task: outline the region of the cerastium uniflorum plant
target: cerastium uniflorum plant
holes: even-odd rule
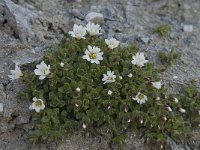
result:
[[[167,52],[161,51],[163,50],[158,51],[157,55],[158,55],[159,58],[162,65],[166,67],[170,65],[171,65],[176,62],[176,60],[180,58],[181,57],[180,53],[179,53],[172,49],[173,50],[171,50]]]
[[[161,36],[161,37],[165,37],[166,36],[170,33],[171,29],[171,26],[169,24],[165,23],[160,23],[162,24],[157,25],[154,30],[154,32],[155,32]]]
[[[33,69],[24,69],[23,74],[17,64],[16,69],[11,71],[12,75],[8,76],[12,79],[17,79],[21,77],[27,88],[20,94],[22,98],[28,100],[32,103],[29,108],[32,112],[32,117],[34,121],[34,131],[31,138],[34,143],[39,140],[52,141],[56,141],[61,137],[81,128],[88,130],[103,126],[107,128],[112,137],[112,142],[117,142],[122,145],[125,141],[127,131],[132,131],[135,133],[141,133],[149,144],[153,147],[164,148],[167,137],[169,136],[176,140],[186,140],[191,127],[197,127],[200,123],[200,95],[194,85],[187,86],[182,94],[167,94],[167,89],[161,84],[161,80],[159,76],[161,70],[155,68],[152,62],[148,60],[144,53],[140,52],[138,48],[132,45],[125,47],[120,47],[120,42],[114,38],[104,39],[101,35],[101,27],[92,23],[88,23],[86,27],[74,24],[73,30],[69,34],[57,47],[50,50],[41,61],[30,65]]]

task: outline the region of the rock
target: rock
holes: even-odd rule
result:
[[[6,95],[4,91],[4,88],[3,84],[0,84],[0,116],[4,115],[3,114],[4,108],[3,101],[6,99]]]
[[[170,146],[172,150],[192,150],[186,145],[179,144],[181,145],[178,144],[173,140],[169,137],[168,136],[167,142],[169,146]]]
[[[142,37],[141,40],[146,44],[148,44],[150,39],[147,37]]]
[[[3,103],[0,103],[0,117],[3,113]]]
[[[0,24],[4,22],[4,18],[2,14],[0,14]]]
[[[192,32],[193,30],[193,26],[191,25],[184,25],[183,27],[183,31],[186,32]]]
[[[84,19],[83,13],[82,15],[79,9],[73,9],[72,8],[71,13],[74,17],[76,17],[80,19]]]
[[[5,4],[5,18],[7,19],[8,23],[14,30],[19,37],[23,42],[27,42],[27,39],[32,37],[34,36],[34,32],[32,30],[31,19],[37,17],[37,14],[34,12],[28,9],[16,4],[10,0],[3,0]]]
[[[87,22],[92,21],[92,22],[101,24],[105,21],[104,20],[103,14],[94,12],[91,12],[87,14],[85,18],[85,19]]]
[[[174,74],[173,79],[177,79],[179,78],[175,75]]]

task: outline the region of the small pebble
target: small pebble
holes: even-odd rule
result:
[[[191,25],[184,25],[183,27],[183,31],[186,32],[192,32],[193,30],[193,26]]]
[[[3,112],[3,103],[0,103],[0,116]]]
[[[173,76],[173,79],[177,79],[178,77],[177,76]]]

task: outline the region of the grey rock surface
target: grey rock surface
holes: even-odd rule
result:
[[[33,19],[38,16],[37,15],[36,13],[28,9],[16,4],[10,0],[4,0],[5,10],[5,18],[7,19],[9,26],[11,26],[22,41],[27,41],[34,36],[34,32],[32,30],[31,19]]]
[[[30,144],[28,140],[28,134],[34,126],[30,119],[30,112],[28,109],[30,102],[21,101],[16,94],[25,87],[20,81],[9,81],[8,77],[9,71],[14,67],[13,63],[26,64],[40,60],[49,47],[58,43],[67,33],[72,27],[74,23],[85,25],[92,17],[87,17],[89,13],[94,12],[102,14],[101,18],[97,17],[97,21],[101,22],[105,37],[114,37],[121,41],[123,46],[129,43],[135,43],[139,46],[140,50],[148,54],[149,59],[157,63],[158,61],[156,54],[158,50],[168,51],[174,49],[181,53],[182,57],[177,63],[166,69],[163,77],[170,80],[163,80],[164,84],[169,87],[171,92],[179,90],[179,86],[173,81],[184,82],[195,78],[200,88],[200,1],[196,0],[126,0],[70,0],[52,0],[48,1],[42,0],[1,0],[0,3],[0,102],[4,105],[3,117],[0,116],[0,150],[13,150],[17,149],[24,150],[30,149]],[[88,133],[78,131],[72,136],[63,138],[63,143],[59,145],[52,144],[48,145],[41,143],[35,149],[66,150],[77,150],[120,149],[115,145],[109,146],[109,136],[105,138],[100,137],[96,137]],[[186,150],[191,149],[196,150],[200,150],[200,129],[196,129],[190,133],[192,134],[189,143],[182,144],[176,143],[172,140],[169,141],[170,149],[175,150]],[[127,150],[148,150],[144,143],[144,141],[137,136],[129,134],[127,140]],[[163,22],[165,22],[171,25],[172,30],[169,36],[161,38],[153,32],[154,27]],[[190,27],[184,30],[184,25],[192,25],[192,31]],[[172,77],[177,76],[177,78]]]
[[[95,12],[91,12],[87,14],[85,18],[86,21],[89,22],[91,22],[89,21],[96,23],[101,24],[105,21],[104,20],[103,14]]]

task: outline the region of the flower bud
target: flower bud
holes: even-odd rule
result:
[[[78,88],[80,87],[76,88],[76,92],[80,92],[80,88]]]
[[[113,92],[110,90],[108,90],[108,95],[112,95]]]
[[[134,74],[130,73],[128,75],[129,78],[133,77],[133,75]]]
[[[62,61],[60,64],[61,67],[64,67],[64,63]]]

